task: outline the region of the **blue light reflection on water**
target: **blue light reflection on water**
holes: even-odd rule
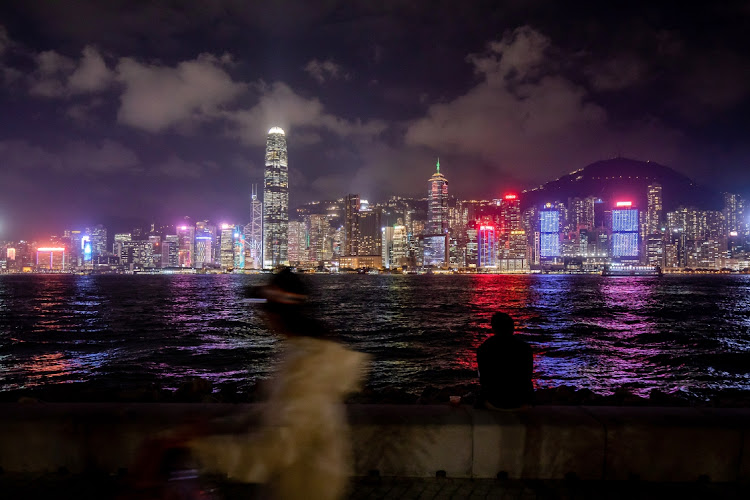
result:
[[[642,395],[654,388],[705,395],[723,389],[750,389],[750,276],[666,276],[662,278],[552,275],[305,275],[313,290],[313,307],[319,318],[339,332],[342,341],[374,355],[370,383],[377,388],[389,386],[418,393],[428,384],[439,387],[475,382],[475,348],[490,334],[489,319],[496,310],[506,311],[516,319],[519,333],[535,348],[535,385],[540,388],[569,385],[605,394],[625,385]],[[234,382],[243,387],[269,375],[280,340],[268,332],[256,307],[242,301],[244,286],[266,283],[268,275],[30,276],[0,275],[0,390],[39,385],[84,381],[103,387],[129,386],[157,382],[172,388],[190,376],[206,377],[215,383]]]

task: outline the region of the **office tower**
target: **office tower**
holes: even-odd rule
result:
[[[151,246],[151,261],[145,265],[147,267],[154,268],[161,267],[161,236],[154,234],[152,234],[147,237],[148,242]]]
[[[590,196],[589,197],[581,198],[576,197],[569,200],[568,215],[569,219],[569,228],[571,232],[577,232],[582,229],[592,229],[595,224],[595,205],[597,198]]]
[[[196,235],[195,240],[195,260],[194,267],[201,268],[212,267],[212,262],[213,244],[211,235],[204,233],[198,233],[201,235]]]
[[[350,256],[358,255],[358,244],[359,230],[358,226],[359,220],[360,199],[358,194],[348,194],[344,200],[344,228],[343,255]]]
[[[553,207],[552,203],[548,203],[539,211],[540,231],[540,249],[539,253],[541,261],[559,258],[561,256],[560,245],[560,211]]]
[[[430,177],[428,185],[428,205],[427,222],[425,226],[424,247],[424,266],[436,265],[440,266],[445,264],[448,258],[447,247],[447,234],[449,229],[448,208],[448,181],[440,172],[440,163],[438,158],[436,165],[436,172]]]
[[[506,194],[500,204],[500,219],[502,231],[498,236],[499,255],[500,260],[498,264],[501,269],[509,271],[523,271],[527,266],[527,236],[522,222],[519,196],[515,194]]]
[[[263,207],[263,268],[273,268],[288,263],[287,247],[288,243],[288,178],[287,145],[284,131],[278,127],[274,127],[269,130],[267,140],[265,158]]]
[[[176,230],[178,238],[178,266],[180,267],[189,268],[194,267],[193,262],[195,249],[194,251],[195,226],[191,224],[189,225],[185,224],[177,227]]]
[[[386,226],[381,229],[381,250],[382,260],[384,268],[389,269],[392,267],[393,237],[394,235],[394,228],[391,226]]]
[[[235,225],[225,223],[221,225],[220,240],[220,259],[219,257],[220,268],[224,271],[229,271],[234,269],[235,261],[234,254],[235,248],[234,243]]]
[[[100,257],[104,257],[106,255],[107,241],[107,230],[103,225],[99,224],[92,229],[86,231],[90,236],[92,260],[97,261]]]
[[[162,257],[161,262],[162,268],[178,267],[179,263],[179,254],[178,250],[179,244],[179,239],[177,235],[165,235],[161,248],[162,252]]]
[[[241,231],[240,226],[235,226],[235,229],[233,233],[233,270],[241,270],[245,268],[245,260],[246,250],[245,246],[246,244],[244,235]]]
[[[725,235],[727,239],[727,253],[729,257],[734,257],[743,253],[745,242],[748,236],[748,221],[746,217],[746,213],[745,200],[740,196],[736,194],[724,193],[724,205],[723,212],[725,223]]]
[[[288,256],[289,264],[293,266],[297,266],[301,263],[307,261],[306,224],[302,221],[290,221],[288,224]]]
[[[62,271],[66,270],[65,247],[38,247],[36,254],[36,271]]]
[[[330,223],[327,215],[323,214],[310,214],[306,218],[307,240],[306,238],[307,252],[307,259],[315,264],[319,264],[323,261],[332,259],[332,239],[329,234],[330,230]]]
[[[647,211],[646,234],[657,234],[661,232],[661,228],[663,213],[663,207],[662,186],[659,184],[653,184],[648,186],[647,191]]]
[[[406,226],[402,224],[397,224],[393,226],[393,234],[391,260],[391,268],[407,265],[409,256],[408,251],[408,234]]]
[[[428,217],[426,229],[427,233],[432,234],[444,234],[448,229],[448,182],[444,175],[440,173],[440,163],[438,158],[436,165],[436,172],[429,178],[428,197]]]
[[[262,229],[263,215],[262,205],[257,195],[257,185],[253,185],[251,197],[251,218],[250,223],[245,226],[245,233],[247,248],[247,254],[246,267],[252,269],[259,269],[263,267],[262,258],[262,247],[263,233]]]
[[[497,236],[496,227],[490,222],[480,223],[478,228],[477,241],[478,244],[477,267],[482,268],[493,268],[497,267],[497,250],[496,245],[497,241],[496,236]]]
[[[613,259],[637,260],[639,253],[639,210],[632,206],[632,201],[618,201],[615,208],[612,211],[612,251],[611,255]]]
[[[358,255],[365,255],[372,256],[381,254],[382,236],[381,218],[382,210],[378,207],[368,210],[360,211],[358,225],[359,230],[358,247]]]
[[[131,233],[116,233],[114,236],[113,250],[113,254],[119,259],[121,264],[125,264],[129,263],[124,243],[132,241],[132,237]]]

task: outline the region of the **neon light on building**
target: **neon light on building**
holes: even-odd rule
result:
[[[540,256],[543,258],[553,258],[561,256],[560,247],[560,211],[551,209],[551,204],[547,204],[544,209],[540,211]]]
[[[513,194],[507,194],[506,196],[505,194],[505,199],[508,200],[513,200],[517,199],[517,195]]]
[[[639,209],[632,207],[632,202],[617,202],[617,208],[612,210],[612,258],[637,258],[639,254]]]
[[[65,247],[39,247],[37,250],[37,254],[36,263],[38,268],[42,268],[50,270],[56,270],[60,271],[65,269]],[[46,262],[40,267],[40,254],[44,254],[49,253],[49,263],[47,266]]]
[[[478,258],[477,267],[492,268],[497,266],[497,245],[496,230],[495,226],[489,225],[480,225],[477,236],[478,252],[477,258]]]

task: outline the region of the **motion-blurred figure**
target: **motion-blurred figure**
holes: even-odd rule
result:
[[[261,427],[244,435],[217,435],[194,439],[190,444],[206,468],[214,472],[225,473],[231,479],[246,482],[266,484],[270,497],[280,499],[338,499],[345,495],[352,464],[348,425],[342,401],[345,395],[356,390],[364,377],[368,355],[351,350],[332,340],[322,325],[304,313],[308,292],[297,275],[286,269],[274,276],[271,284],[258,290],[260,296],[267,300],[262,309],[272,329],[286,338],[286,346],[261,419]]]
[[[480,397],[479,406],[491,409],[505,409],[522,407],[531,404],[533,400],[533,386],[532,382],[533,366],[533,357],[531,348],[526,342],[514,336],[514,321],[508,314],[498,312],[491,317],[491,324],[494,335],[485,340],[477,350],[477,360],[480,383]]]

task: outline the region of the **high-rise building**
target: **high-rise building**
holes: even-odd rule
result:
[[[492,223],[488,222],[479,224],[477,237],[478,241],[478,257],[477,267],[484,268],[497,268],[496,227]]]
[[[221,225],[220,242],[220,257],[219,261],[222,271],[233,270],[235,265],[235,258],[234,254],[235,250],[235,225],[225,223]]]
[[[263,267],[262,257],[262,250],[263,232],[262,228],[263,216],[262,204],[258,198],[257,193],[257,185],[252,185],[251,202],[251,218],[250,223],[245,226],[246,252],[246,268],[253,269],[259,269]]]
[[[179,243],[178,257],[179,267],[183,267],[187,268],[194,267],[194,255],[195,251],[194,247],[195,239],[195,228],[193,224],[188,225],[186,224],[177,227],[176,230]]]
[[[358,225],[359,229],[358,255],[367,255],[369,256],[381,254],[382,236],[381,218],[382,210],[376,206],[375,208],[359,212],[359,221]]]
[[[290,221],[288,224],[288,258],[290,265],[297,266],[302,262],[307,261],[307,253],[306,249],[307,245],[306,240],[306,232],[305,223],[302,221]]]
[[[612,249],[611,258],[618,259],[633,260],[638,259],[639,253],[639,210],[632,206],[632,201],[618,201],[615,208],[612,211]]]
[[[657,234],[661,232],[661,227],[663,215],[663,207],[662,186],[659,184],[653,184],[648,186],[647,197],[647,213],[646,234]]]
[[[288,220],[289,216],[288,203],[288,172],[287,145],[284,131],[279,127],[274,127],[269,130],[267,140],[265,158],[263,207],[263,268],[273,268],[288,263],[287,249],[288,241]]]
[[[234,259],[233,268],[235,270],[241,270],[245,268],[246,243],[244,234],[242,232],[240,226],[236,226],[233,235],[233,255]]]
[[[330,234],[330,223],[327,215],[323,214],[311,214],[306,217],[307,221],[306,225],[307,229],[307,242],[308,254],[307,259],[313,263],[319,264],[323,261],[332,259],[333,250],[332,239]]]
[[[447,236],[449,229],[448,182],[444,175],[440,173],[440,163],[438,158],[436,165],[436,172],[430,177],[428,185],[428,210],[424,241],[424,266],[434,265],[441,266],[448,262],[447,245]]]
[[[90,236],[92,259],[98,262],[99,258],[106,256],[107,240],[107,230],[103,225],[99,224],[92,229],[86,231]]]
[[[348,256],[353,256],[358,255],[359,225],[359,221],[360,199],[358,194],[348,194],[344,200],[344,228],[343,255]]]
[[[548,203],[539,211],[540,229],[540,249],[539,253],[541,261],[552,259],[556,259],[561,256],[560,241],[560,211],[553,207],[552,203]]]
[[[179,254],[178,250],[179,244],[179,239],[177,235],[172,235],[166,234],[161,246],[161,264],[162,268],[167,268],[178,267],[179,263]]]

